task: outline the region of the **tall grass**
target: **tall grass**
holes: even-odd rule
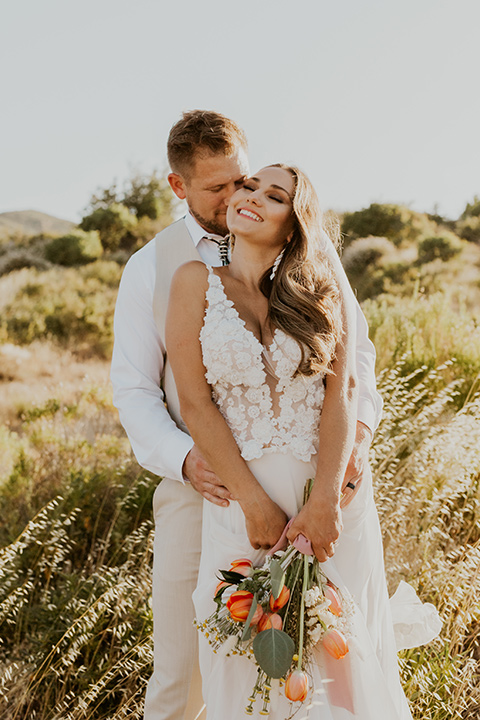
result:
[[[432,720],[477,719],[480,711],[480,521],[480,393],[475,383],[463,407],[458,409],[458,387],[463,385],[463,380],[449,380],[456,365],[450,362],[426,374],[424,367],[409,375],[403,374],[408,357],[380,376],[379,385],[385,401],[384,418],[373,443],[373,463],[376,500],[383,530],[386,567],[391,589],[402,579],[413,584],[423,600],[433,602],[441,614],[444,624],[441,636],[427,647],[403,653],[401,664],[405,689],[411,701],[415,718]]]
[[[123,438],[112,432],[111,413],[104,393],[90,389],[79,398],[76,406],[66,407],[57,399],[23,412],[23,437],[12,436],[9,443],[16,451],[9,474],[0,482],[0,513],[8,519],[1,531],[3,548],[0,555],[0,717],[12,720],[140,717],[146,681],[152,670],[150,587],[152,540],[151,501],[156,481],[137,467]]]
[[[10,446],[10,462],[0,483],[0,511],[6,520],[1,534],[0,569],[0,716],[10,720],[98,720],[141,717],[145,686],[152,669],[150,586],[152,527],[149,508],[156,480],[138,469],[116,425],[107,394],[90,388],[68,407],[57,397],[42,406],[22,409],[23,432],[4,439]],[[376,436],[372,452],[376,496],[383,529],[387,572],[391,591],[402,578],[413,584],[422,599],[436,604],[445,623],[440,637],[426,648],[404,652],[400,659],[403,682],[416,720],[477,719],[480,700],[478,662],[480,655],[480,399],[475,389],[459,409],[457,367],[450,363],[428,372],[424,367],[408,374],[408,356],[380,375],[379,384],[385,400],[384,418]]]
[[[469,387],[480,370],[480,311],[478,305],[473,307],[461,292],[451,290],[430,295],[424,295],[416,289],[411,295],[405,296],[382,295],[377,298],[365,301],[362,306],[369,324],[371,338],[376,348],[377,356],[377,371],[381,372],[402,359],[402,372],[409,373],[424,365],[429,369],[452,359],[456,361],[455,371],[450,377],[463,377]]]

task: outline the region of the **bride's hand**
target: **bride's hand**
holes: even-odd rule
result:
[[[245,516],[246,524],[246,528],[250,543],[254,549],[269,549],[276,544],[283,532],[288,521],[288,518],[281,508],[266,495],[259,497],[253,496],[247,501],[240,503]]]
[[[335,544],[339,537],[342,529],[340,506],[338,497],[323,497],[319,503],[319,498],[314,502],[311,498],[301,510],[290,527],[287,535],[288,541],[293,542],[299,534],[303,534],[311,542],[315,555],[319,561],[323,562],[334,555]]]

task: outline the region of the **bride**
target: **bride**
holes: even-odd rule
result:
[[[309,539],[326,575],[355,602],[355,634],[348,660],[352,687],[348,691],[338,682],[337,692],[322,694],[309,710],[310,720],[408,720],[411,715],[399,681],[394,633],[384,571],[380,530],[372,492],[371,477],[365,477],[350,505],[341,504],[341,485],[354,442],[357,406],[355,367],[355,306],[337,257],[326,252],[317,197],[307,177],[297,168],[274,164],[257,172],[231,197],[226,219],[235,246],[229,266],[215,269],[194,261],[179,268],[172,282],[166,332],[167,348],[179,394],[182,416],[198,448],[235,499],[225,508],[204,501],[202,555],[194,601],[198,619],[205,619],[215,608],[214,597],[218,571],[242,556],[261,566],[267,550],[276,544],[290,518],[295,517],[287,534],[292,543],[300,533]],[[200,661],[208,720],[243,719],[245,705],[257,673],[254,664],[243,656],[224,658],[214,654],[204,638],[200,637]],[[315,686],[319,691],[329,675],[319,655],[312,672]],[[284,696],[270,718],[280,720],[291,716],[292,705]],[[303,488],[308,478],[315,478],[309,501],[302,507]],[[342,700],[342,691],[352,696],[352,702]]]

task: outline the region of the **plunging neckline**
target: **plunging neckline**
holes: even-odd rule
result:
[[[210,266],[208,268],[213,276],[218,279],[222,293],[226,301],[234,311],[237,319],[245,330],[256,342],[262,350],[262,353],[271,353],[278,347],[276,339],[277,333],[281,332],[279,328],[275,328],[272,337],[272,342],[268,345],[263,344],[252,330],[246,326],[246,322],[240,315],[233,301],[227,295],[224,285],[220,276],[215,273],[214,269]]]

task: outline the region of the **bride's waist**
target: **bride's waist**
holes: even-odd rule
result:
[[[238,435],[233,431],[234,436],[239,447],[242,456],[247,462],[268,455],[278,454],[284,456],[289,455],[299,461],[306,462],[310,462],[312,458],[316,456],[318,449],[317,439],[319,435],[298,435],[294,434],[280,435],[273,433],[271,438],[263,440],[249,435]]]

